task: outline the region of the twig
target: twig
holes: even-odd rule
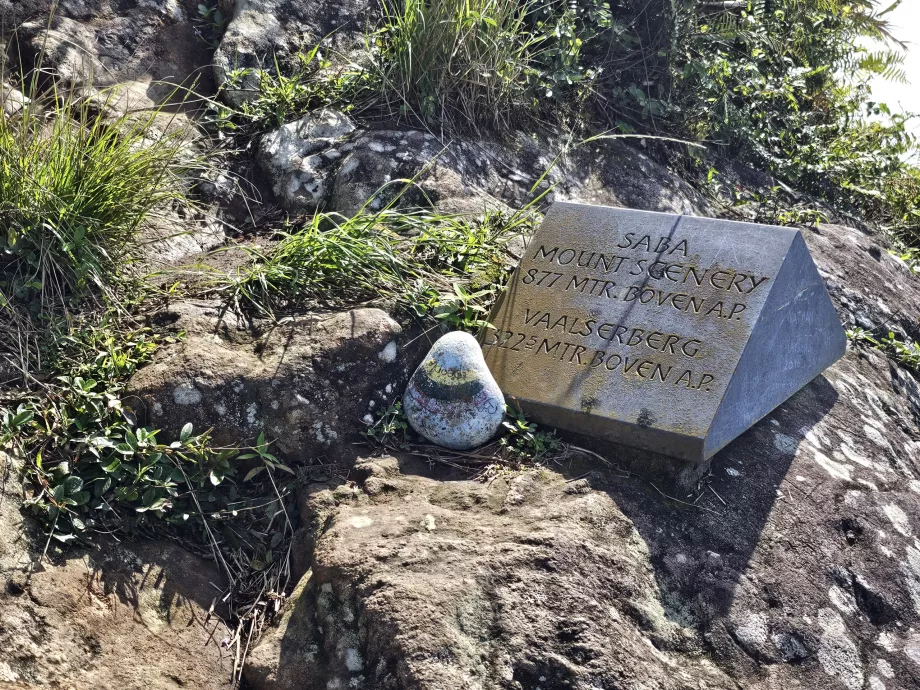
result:
[[[567,447],[575,451],[594,457],[598,459],[606,465],[610,466],[614,464],[611,461],[595,452],[589,450],[578,446],[567,444]]]
[[[664,493],[653,483],[650,482],[649,483],[659,494],[668,499],[677,502],[677,503],[712,513],[716,515],[721,515],[716,511],[706,507],[687,502]]]
[[[713,485],[709,484],[708,487],[724,506],[727,506],[727,503],[722,498],[715,490],[712,486]]]

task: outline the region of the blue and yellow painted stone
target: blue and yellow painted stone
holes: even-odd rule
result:
[[[452,332],[440,338],[414,373],[403,397],[403,406],[409,422],[418,433],[434,443],[455,450],[471,449],[486,443],[494,436],[503,421],[505,409],[504,397],[486,364],[479,344],[472,335],[461,332]]]

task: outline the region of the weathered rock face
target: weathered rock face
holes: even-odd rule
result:
[[[18,46],[24,63],[54,70],[59,81],[65,87],[120,87],[116,97],[109,93],[105,98],[111,108],[119,110],[149,108],[170,99],[181,101],[186,95],[186,91],[175,87],[194,88],[200,94],[214,93],[209,71],[200,68],[208,62],[208,47],[197,35],[192,19],[198,15],[197,3],[190,0],[155,0],[137,3],[110,3],[95,1],[86,2],[63,2],[49,22],[48,14],[40,15],[17,30]]]
[[[315,112],[262,136],[257,157],[258,165],[271,181],[272,187],[278,201],[289,212],[296,213],[314,210],[323,205],[330,192],[326,179],[349,146],[345,141],[356,127],[347,117],[338,111],[326,109]]]
[[[237,106],[258,95],[258,76],[254,70],[264,69],[274,73],[274,60],[285,66],[298,50],[307,49],[324,39],[323,48],[338,54],[348,53],[363,44],[364,33],[376,4],[373,0],[354,0],[307,2],[296,0],[236,0],[231,18],[213,61],[214,74],[218,86],[224,85],[235,70],[251,70],[236,84],[238,88],[222,90],[223,97],[231,104]]]
[[[187,334],[183,340],[158,352],[153,362],[139,371],[130,382],[126,393],[153,426],[175,436],[187,421],[200,431],[212,427],[218,445],[253,441],[263,430],[267,439],[278,439],[275,448],[294,461],[311,461],[314,457],[348,452],[349,444],[369,424],[377,410],[397,397],[409,374],[399,325],[379,309],[357,309],[345,313],[297,318],[273,328],[270,324],[257,324],[255,330],[238,326],[234,316],[222,316],[221,306],[184,303],[157,316]]]
[[[330,118],[330,111],[324,109],[263,136],[260,163],[283,207],[294,211],[321,206],[350,216],[365,207],[377,211],[401,192],[401,206],[434,206],[445,212],[479,213],[490,208],[521,208],[552,185],[546,201],[573,200],[641,209],[700,215],[710,209],[708,203],[687,184],[639,150],[618,141],[601,141],[592,149],[574,149],[564,154],[556,142],[520,137],[507,144],[490,141],[442,141],[428,132],[394,130],[346,131],[333,138],[351,134],[350,142],[337,144],[328,137],[310,133],[311,122]],[[400,180],[414,180],[408,190]],[[537,193],[531,190],[542,177]]]
[[[369,459],[357,464],[347,483],[304,487],[300,571],[310,569],[302,590],[281,626],[262,642],[251,658],[246,676],[257,690],[335,686],[364,688],[624,688],[806,688],[818,690],[906,689],[920,686],[920,388],[915,377],[877,351],[854,350],[714,458],[712,474],[697,492],[669,502],[655,486],[575,455],[562,473],[540,470],[483,483],[459,479],[451,468],[419,466],[412,458]],[[918,278],[880,247],[877,238],[829,224],[805,236],[844,322],[887,323],[896,330],[912,329],[920,314]]]
[[[110,544],[91,551],[70,550],[63,556],[52,544],[48,557],[27,576],[30,562],[37,560],[44,552],[45,538],[20,512],[21,502],[12,488],[18,481],[18,467],[10,467],[10,458],[0,452],[0,472],[7,479],[0,495],[0,617],[0,688],[74,687],[167,690],[182,686],[214,690],[226,687],[232,666],[213,639],[221,640],[227,633],[217,619],[206,615],[223,580],[213,566],[170,543],[152,542],[142,545]]]
[[[467,450],[483,445],[493,438],[501,425],[505,410],[504,396],[486,364],[479,344],[472,335],[462,332],[452,332],[443,336],[435,343],[410,380],[403,397],[403,408],[409,422],[417,432],[434,443],[452,449]]]

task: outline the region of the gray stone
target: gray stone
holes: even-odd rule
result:
[[[198,101],[187,89],[193,89],[196,95],[209,96],[214,92],[210,71],[201,69],[209,60],[209,49],[197,34],[193,19],[198,11],[194,3],[171,0],[151,0],[143,2],[111,3],[67,3],[49,19],[46,14],[17,28],[16,39],[24,64],[52,71],[62,87],[75,88],[91,95],[94,90],[116,87],[99,97],[111,110],[122,112],[149,109],[165,102],[187,102],[187,111],[197,107]]]
[[[259,79],[258,70],[265,70],[274,75],[276,59],[284,71],[294,65],[296,52],[322,41],[327,51],[323,55],[334,62],[343,57],[354,59],[359,49],[363,47],[364,34],[372,3],[368,0],[319,0],[308,2],[297,0],[237,0],[234,4],[232,16],[213,59],[213,73],[218,86],[224,85],[235,71],[244,70],[234,89],[225,88],[220,92],[225,101],[237,107],[258,95]]]
[[[266,134],[261,138],[257,158],[259,166],[268,177],[279,204],[287,210],[294,213],[314,210],[323,205],[330,191],[327,178],[336,167],[343,153],[340,147],[356,127],[347,116],[334,110],[324,108]]]
[[[216,302],[176,303],[153,318],[186,335],[181,341],[160,349],[152,362],[134,374],[127,387],[126,402],[167,438],[175,437],[187,421],[200,430],[211,428],[216,445],[229,445],[250,442],[263,432],[276,442],[273,447],[293,462],[308,462],[320,455],[333,458],[350,453],[351,442],[358,440],[370,421],[399,394],[411,371],[400,325],[378,309],[357,309],[343,313],[299,316],[281,325],[268,322],[241,323]]]
[[[469,449],[485,444],[495,435],[504,417],[504,399],[501,391],[488,369],[477,342],[471,335],[461,332],[454,332],[441,336],[413,375],[403,397],[403,406],[409,422],[416,431],[434,443],[453,449]]]
[[[0,82],[0,106],[2,106],[3,114],[7,117],[12,117],[22,111],[24,107],[30,103],[30,99],[20,91],[4,83]]]
[[[489,320],[496,326],[483,337],[486,358],[502,389],[538,420],[562,428],[680,458],[700,472],[707,468],[709,458],[841,357],[846,345],[844,332],[800,232],[793,229],[560,202],[552,208],[531,243],[505,295]]]
[[[403,188],[393,180],[412,179],[413,183],[398,201],[400,206],[433,206],[446,213],[481,213],[487,209],[521,208],[531,202],[536,194],[546,193],[546,201],[574,200],[648,210],[700,214],[709,211],[707,202],[686,183],[638,149],[616,140],[604,140],[587,147],[573,149],[564,142],[521,134],[510,141],[483,139],[457,141],[441,139],[426,131],[371,130],[355,135],[349,152],[337,170],[331,208],[347,215],[357,212],[367,204],[373,210],[390,201]]]

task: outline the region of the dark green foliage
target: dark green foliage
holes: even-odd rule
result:
[[[286,549],[293,530],[293,479],[283,477],[294,472],[273,456],[263,436],[251,449],[213,447],[207,430],[195,431],[189,423],[172,442],[161,441],[159,431],[137,424],[134,412],[122,400],[123,386],[132,373],[147,360],[162,340],[149,331],[124,331],[108,318],[60,339],[49,366],[59,375],[44,387],[42,396],[27,396],[4,406],[0,418],[0,447],[11,450],[27,460],[26,483],[32,494],[27,504],[51,537],[60,542],[92,542],[101,534],[177,536],[199,549],[209,549],[236,587],[245,586],[250,574],[271,569],[274,577],[282,577],[287,567]]]

